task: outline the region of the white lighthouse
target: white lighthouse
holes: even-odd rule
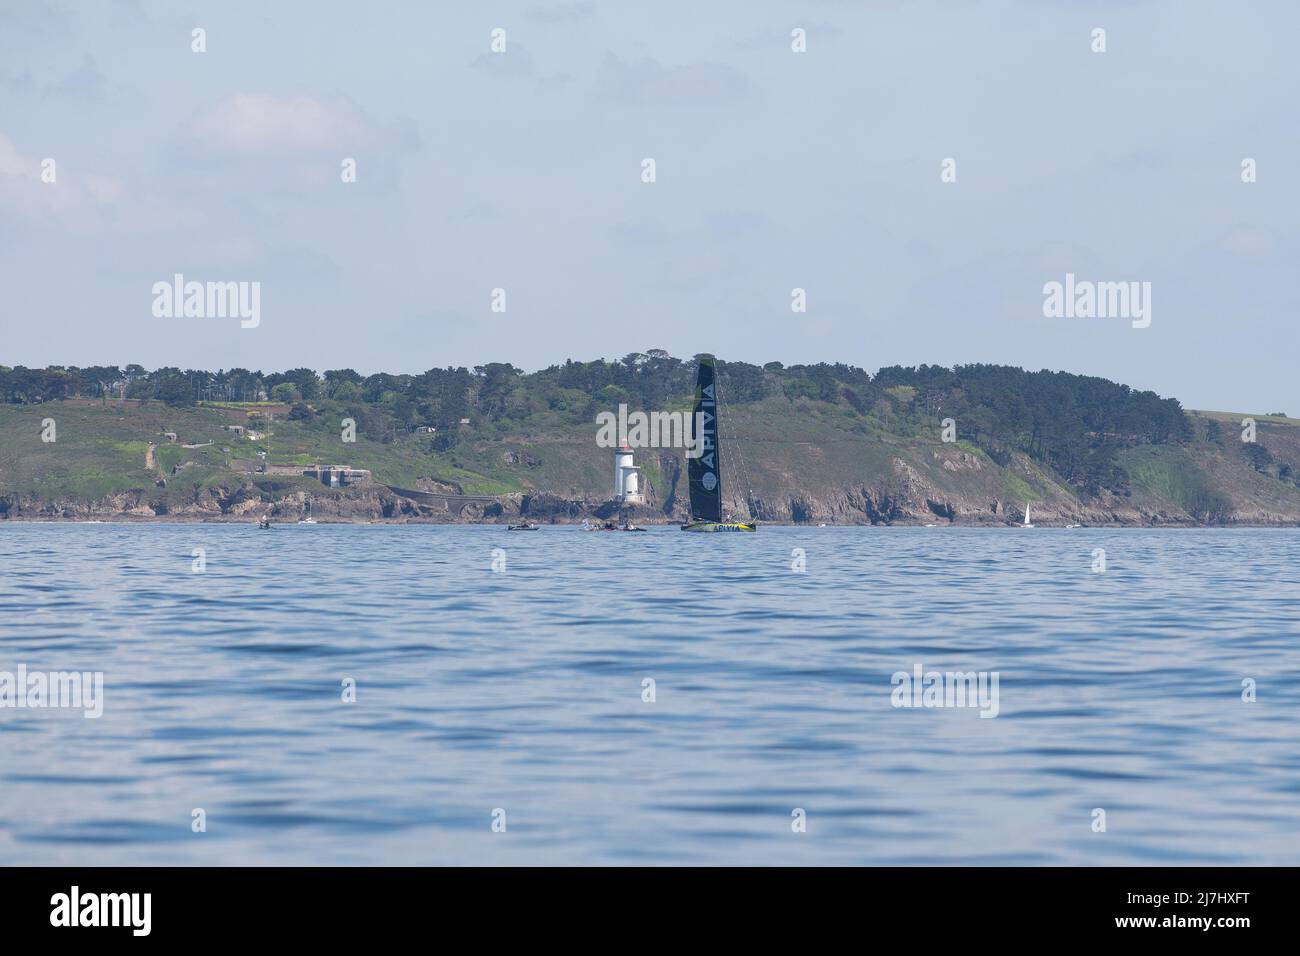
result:
[[[616,449],[615,456],[614,489],[614,500],[621,505],[632,505],[644,503],[644,496],[640,490],[639,469],[633,463],[633,451],[626,444]]]

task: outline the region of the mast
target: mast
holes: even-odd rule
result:
[[[717,403],[715,377],[715,358],[711,355],[700,355],[692,419],[692,424],[699,427],[699,432],[695,435],[696,447],[701,453],[698,457],[688,457],[688,475],[691,518],[696,521],[722,521],[720,455],[718,443]]]

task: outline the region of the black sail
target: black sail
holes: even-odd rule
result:
[[[691,517],[696,520],[722,521],[721,485],[715,377],[715,360],[713,356],[700,356],[692,420],[695,436],[696,447],[688,450],[688,473]],[[699,457],[691,457],[695,451],[700,451]]]

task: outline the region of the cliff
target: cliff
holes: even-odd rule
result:
[[[309,421],[272,420],[252,440],[225,427],[248,419],[249,409],[74,400],[0,407],[0,518],[250,521],[266,512],[283,521],[311,514],[321,521],[571,521],[611,515],[612,451],[595,446],[595,424],[521,427],[510,423],[462,426],[449,447],[426,434],[359,430],[355,443],[341,441],[338,421],[322,410]],[[943,442],[938,428],[908,436],[880,427],[879,419],[806,398],[778,398],[729,409],[723,428],[723,495],[732,513],[771,523],[1007,525],[1020,522],[1029,503],[1036,525],[1300,525],[1300,421],[1259,415],[1255,443],[1239,441],[1240,415],[1190,412],[1186,440],[1123,443],[1116,452],[1116,487],[1084,488],[1023,451],[995,453],[963,440]],[[634,513],[638,522],[679,521],[687,517],[683,450],[650,448],[638,450],[648,501]],[[318,462],[372,469],[373,480],[335,489],[300,473]],[[276,474],[253,472],[261,450]],[[42,422],[56,422],[56,440],[42,441]]]

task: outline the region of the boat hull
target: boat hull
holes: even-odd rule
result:
[[[757,528],[756,524],[744,522],[708,521],[695,521],[680,526],[682,531],[697,532],[755,532]]]

